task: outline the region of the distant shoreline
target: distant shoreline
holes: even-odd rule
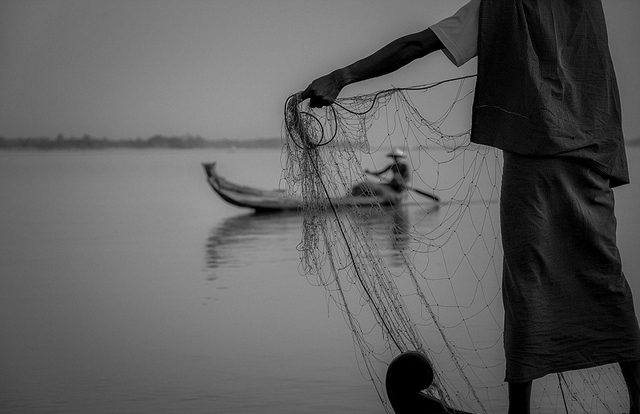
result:
[[[210,148],[233,149],[254,149],[281,148],[283,144],[282,138],[260,138],[244,140],[232,140],[228,139],[214,140],[205,139],[199,136],[171,136],[155,135],[145,139],[141,138],[118,140],[112,140],[105,138],[97,138],[86,135],[79,138],[59,135],[55,138],[46,137],[8,138],[0,137],[0,150],[17,150],[22,149],[45,150],[84,149],[88,150],[118,148],[149,149],[163,148],[174,149],[200,149]]]
[[[283,148],[283,139],[279,137],[238,140],[223,139],[217,140],[210,140],[197,136],[169,136],[157,135],[144,139],[140,138],[119,140],[112,140],[105,138],[96,138],[86,135],[79,138],[59,135],[55,138],[46,137],[10,138],[0,137],[0,151],[5,150],[57,150],[74,149],[91,150],[121,148],[138,149],[216,149],[266,149]],[[640,137],[625,140],[625,146],[630,147],[640,146]]]

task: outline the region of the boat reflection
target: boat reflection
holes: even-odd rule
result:
[[[286,252],[292,253],[293,260],[299,258],[296,246],[300,243],[302,232],[302,215],[298,212],[281,212],[265,214],[250,213],[233,216],[226,219],[212,229],[206,243],[206,266],[211,269],[225,267],[238,267],[252,262],[254,256],[267,250],[277,249],[278,251],[270,253],[280,258],[286,257]],[[413,209],[407,206],[402,207],[362,208],[357,210],[340,212],[341,220],[347,215],[350,222],[366,227],[380,249],[383,257],[391,266],[400,266],[403,262],[403,253],[410,245],[412,238],[410,233],[411,223],[411,214],[420,214],[420,219],[424,220],[425,211]],[[433,208],[430,213],[436,212],[438,208]]]
[[[227,218],[211,230],[206,246],[207,258],[207,267],[213,269],[224,267],[237,267],[251,260],[250,253],[265,250],[265,246],[274,247],[274,243],[284,244],[283,237],[295,241],[294,234],[299,234],[302,220],[300,214],[293,212],[286,212],[267,214],[257,214],[252,212],[234,216]]]

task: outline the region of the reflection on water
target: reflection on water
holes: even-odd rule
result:
[[[351,219],[361,226],[366,226],[376,243],[381,249],[382,257],[387,261],[389,265],[398,266],[403,263],[402,254],[407,248],[410,240],[409,231],[410,224],[409,217],[409,211],[406,205],[399,207],[387,207],[380,209],[361,210],[353,213]]]
[[[302,214],[298,212],[280,212],[278,213],[248,213],[229,217],[212,229],[206,243],[207,261],[207,268],[214,269],[222,267],[239,267],[253,260],[252,252],[265,251],[265,246],[287,250],[298,244],[302,229]],[[391,266],[399,266],[403,263],[402,254],[409,246],[411,240],[410,229],[416,225],[410,221],[412,217],[420,214],[421,225],[431,225],[433,214],[439,210],[436,204],[429,210],[412,208],[406,205],[399,207],[365,208],[339,213],[342,219],[348,216],[349,220],[361,226],[365,226],[382,250],[382,254]],[[328,219],[332,219],[331,213],[326,213]],[[209,279],[215,279],[216,275],[209,275]]]
[[[261,214],[251,213],[228,217],[211,231],[206,244],[207,258],[206,262],[208,268],[215,269],[223,266],[230,267],[235,267],[247,262],[253,251],[264,250],[266,243],[274,243],[274,236],[281,235],[293,234],[300,228],[301,216],[294,212],[281,212],[283,213]]]

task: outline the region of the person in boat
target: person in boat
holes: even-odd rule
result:
[[[393,177],[388,181],[378,186],[372,186],[365,183],[355,186],[352,192],[353,195],[362,195],[368,191],[378,196],[394,196],[407,190],[410,179],[410,173],[409,166],[401,160],[407,156],[400,148],[395,148],[386,156],[392,158],[392,163],[388,165],[384,168],[378,171],[371,171],[365,168],[365,173],[377,176],[381,176],[391,171]]]
[[[516,0],[504,1],[471,0],[452,16],[420,32],[401,37],[371,55],[313,81],[301,94],[314,107],[330,106],[344,87],[353,83],[385,75],[440,49],[453,64],[460,66],[477,56],[477,77],[472,116],[471,142],[502,149],[504,158],[500,208],[503,250],[504,345],[506,360],[505,380],[509,385],[509,413],[528,413],[532,381],[548,374],[619,362],[629,393],[630,413],[640,413],[640,334],[631,291],[624,275],[616,242],[613,188],[630,182],[622,132],[619,92],[608,45],[606,24],[601,1]]]

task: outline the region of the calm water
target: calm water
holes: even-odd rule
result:
[[[266,188],[277,187],[281,172],[281,151],[248,152],[168,151],[133,151],[0,153],[0,412],[5,413],[380,413],[384,412],[373,387],[361,377],[350,333],[341,315],[330,302],[324,290],[298,274],[299,257],[296,247],[300,240],[300,217],[286,214],[258,216],[224,203],[207,187],[200,162],[218,160],[220,172],[234,181]],[[616,190],[620,246],[628,279],[640,298],[640,243],[640,148],[628,149],[634,184]]]

